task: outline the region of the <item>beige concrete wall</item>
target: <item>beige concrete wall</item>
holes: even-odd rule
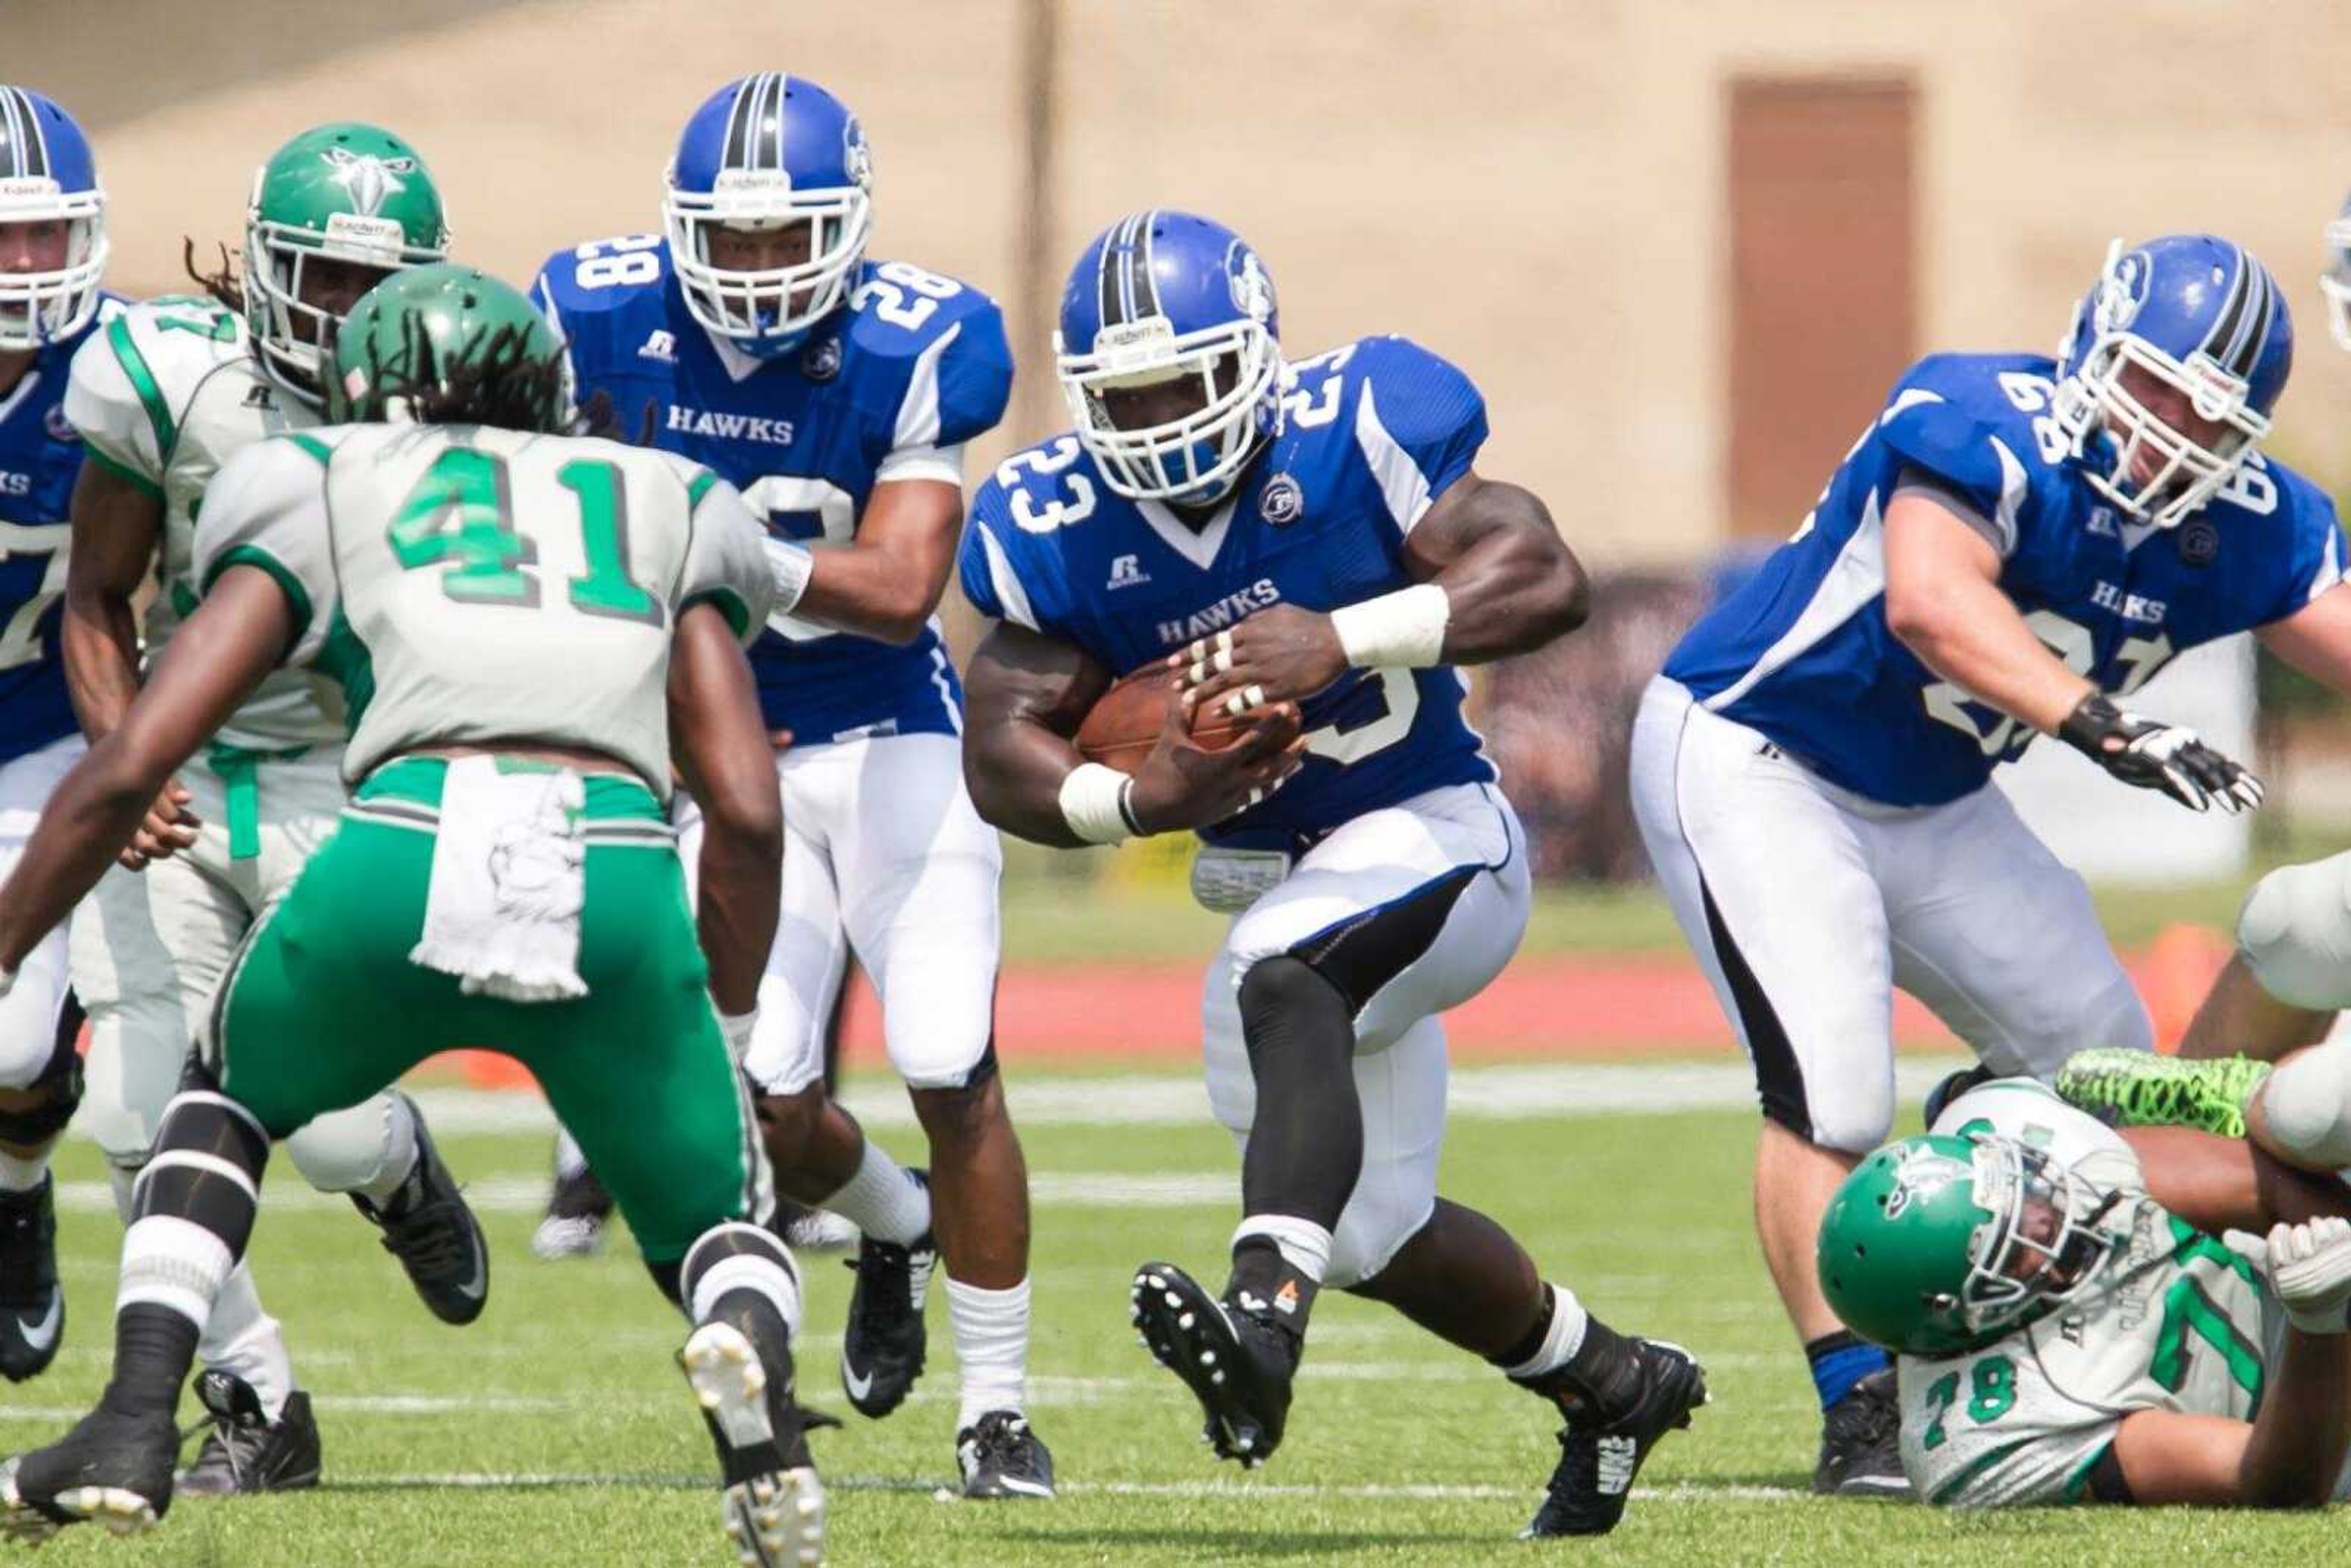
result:
[[[233,237],[252,163],[283,135],[338,114],[378,118],[414,139],[444,176],[464,255],[517,277],[557,244],[652,225],[657,177],[678,123],[710,87],[746,69],[781,67],[826,81],[859,109],[877,151],[880,249],[967,277],[1013,303],[1047,295],[1088,234],[1133,205],[1196,205],[1249,233],[1280,280],[1287,342],[1301,353],[1371,329],[1408,331],[1465,364],[1489,390],[1496,434],[1485,467],[1537,485],[1588,555],[1615,564],[1693,558],[1719,536],[1726,441],[1725,83],[1736,73],[1909,72],[1919,85],[1920,345],[2047,346],[2113,234],[2210,226],[2250,243],[2280,272],[2300,317],[2304,350],[2277,444],[2331,481],[2351,477],[2351,361],[2327,342],[2314,287],[2319,228],[2351,182],[2351,98],[2339,85],[2351,48],[2351,8],[2322,0],[1062,0],[1053,277],[1019,278],[1022,0],[418,0],[364,9],[253,0],[6,0],[0,19],[10,74],[88,110],[115,204],[121,283],[143,290],[172,281],[182,235]],[[1030,374],[1046,369],[1041,336],[1017,343]]]

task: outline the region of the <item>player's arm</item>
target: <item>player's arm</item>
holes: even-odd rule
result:
[[[2346,1332],[2346,1304],[2351,1304],[2351,1220],[2327,1218],[2273,1228],[2268,1237],[2268,1273],[2289,1321],[2282,1356],[2265,1370],[2261,1406],[2252,1423],[2163,1411],[2135,1412],[2121,1422],[2111,1451],[2115,1468],[2130,1502],[2283,1508],[2317,1507],[2329,1500],[2351,1447],[2351,1333]]]
[[[813,571],[795,613],[823,625],[904,647],[919,637],[939,603],[954,563],[963,519],[963,496],[960,485],[932,478],[907,478],[876,485],[860,518],[855,542],[847,548],[813,552]]]
[[[2300,672],[2338,692],[2351,693],[2351,580],[2335,583],[2290,616],[2260,628],[2256,633],[2271,652]]]
[[[2199,811],[2216,800],[2231,811],[2259,805],[2262,788],[2248,770],[2205,745],[2192,731],[2122,710],[2083,676],[2068,669],[2040,640],[2000,584],[2001,554],[1978,526],[1920,486],[1898,488],[1885,514],[1885,612],[1889,630],[1932,671],[2001,712],[2068,742],[2126,783],[2160,789]]]
[[[1416,585],[1325,614],[1280,604],[1259,612],[1228,632],[1196,642],[1168,660],[1186,681],[1186,700],[1196,704],[1236,692],[1259,695],[1261,701],[1294,701],[1313,695],[1349,669],[1472,664],[1532,651],[1578,628],[1590,613],[1590,581],[1540,498],[1522,487],[1469,473],[1447,486],[1405,536],[1402,559]]]
[[[62,657],[71,702],[85,735],[95,742],[121,724],[140,689],[136,597],[148,577],[162,537],[164,516],[161,497],[110,466],[86,460],[78,472],[69,507],[71,543],[60,634]],[[136,831],[124,861],[134,866],[194,843],[199,821],[184,809],[190,794],[174,780],[166,780]]]
[[[668,695],[674,756],[689,791],[703,813],[705,830],[699,862],[697,929],[710,971],[712,995],[722,1013],[737,1018],[755,1011],[761,975],[773,943],[779,905],[782,819],[777,771],[752,674],[734,630],[715,603],[689,606],[679,618],[671,657]]]
[[[1156,745],[1132,779],[1081,758],[1072,741],[1088,710],[1111,685],[1111,673],[1081,648],[1009,622],[998,622],[982,641],[967,671],[964,762],[967,784],[981,817],[1007,832],[1056,848],[1114,842],[1126,837],[1206,825],[1236,814],[1298,767],[1299,714],[1287,706],[1268,710],[1234,742],[1212,753],[1191,744],[1176,704]]]
[[[91,888],[135,829],[163,782],[230,717],[281,658],[295,631],[294,611],[276,579],[261,569],[236,565],[221,573],[198,612],[181,627],[155,671],[117,726],[99,740],[57,788],[11,876],[0,889],[0,967],[14,970]]]
[[[1889,630],[1938,674],[1959,685],[1976,698],[2052,736],[2095,687],[2065,666],[2039,639],[1999,583],[2002,561],[1993,544],[1969,520],[1918,488],[1900,488],[1885,512],[1886,613]]]

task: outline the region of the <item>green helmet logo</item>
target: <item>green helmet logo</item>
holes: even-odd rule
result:
[[[511,429],[559,433],[573,423],[568,357],[555,329],[519,290],[474,267],[445,263],[404,269],[375,287],[354,305],[336,339],[334,373],[326,385],[326,413],[335,423],[381,421],[485,424]]]
[[[1877,1150],[1860,1164],[1834,1195],[1819,1232],[1816,1260],[1824,1293],[1840,1318],[1856,1333],[1892,1350],[1925,1355],[1952,1354],[1981,1347],[2076,1299],[2095,1284],[2124,1237],[2099,1227],[2119,1198],[2097,1191],[2048,1155],[2010,1138],[1927,1135],[1905,1139]]]
[[[380,128],[358,122],[338,122],[313,128],[285,144],[257,171],[247,216],[245,288],[247,320],[260,362],[270,376],[306,401],[319,401],[320,377],[339,320],[358,295],[390,272],[445,259],[449,235],[440,193],[423,161],[407,142]]]
[[[388,197],[405,193],[408,187],[398,176],[416,172],[420,166],[417,159],[412,155],[386,158],[338,145],[329,147],[324,154],[336,172],[331,177],[350,193],[353,211],[364,216],[378,217]]]

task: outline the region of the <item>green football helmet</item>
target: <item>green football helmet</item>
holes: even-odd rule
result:
[[[439,190],[423,160],[406,141],[376,126],[339,121],[308,130],[286,143],[256,172],[246,223],[244,287],[246,318],[258,360],[270,377],[308,402],[319,400],[321,371],[330,354],[338,315],[304,301],[304,270],[312,260],[333,260],[389,271],[444,260],[450,238]]]
[[[1877,1150],[1860,1164],[1836,1192],[1824,1217],[1816,1248],[1820,1278],[1829,1303],[1853,1332],[1890,1350],[1923,1355],[1949,1355],[1980,1348],[2082,1296],[2093,1288],[2127,1236],[2101,1227],[2119,1199],[2098,1190],[2043,1151],[1997,1134],[1967,1138],[1931,1134],[1907,1138]]]
[[[326,387],[325,410],[329,422],[475,423],[512,429],[561,433],[573,423],[568,356],[554,329],[520,291],[473,267],[444,263],[401,269],[356,302],[336,335],[334,371]]]

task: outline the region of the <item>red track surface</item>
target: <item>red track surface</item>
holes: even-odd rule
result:
[[[1446,1017],[1448,1034],[1457,1060],[1596,1059],[1732,1052],[1737,1047],[1703,977],[1687,957],[1641,955],[1521,959],[1475,1000]],[[1006,970],[997,1001],[999,1048],[1012,1062],[1124,1061],[1179,1065],[1197,1059],[1201,964],[1156,962],[1144,964],[1030,965]],[[2228,950],[2222,937],[2199,928],[2176,927],[2128,960],[2164,1041],[2175,1041]],[[880,1063],[883,1055],[879,1007],[860,979],[845,1013],[846,1051],[851,1062]],[[1894,1023],[1897,1044],[1909,1049],[1957,1046],[1922,1005],[1897,995]],[[528,1082],[519,1068],[500,1059],[467,1053],[466,1071],[479,1082]]]

